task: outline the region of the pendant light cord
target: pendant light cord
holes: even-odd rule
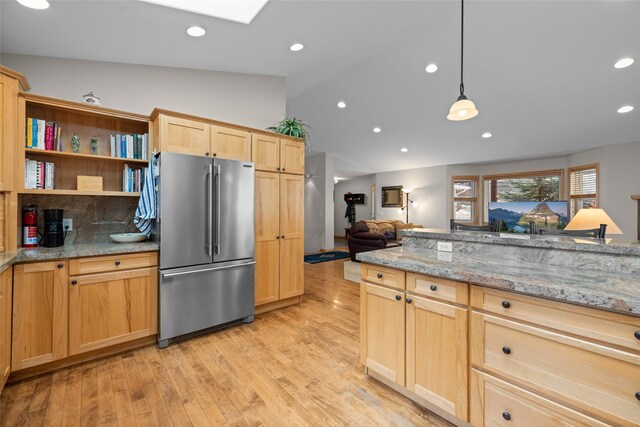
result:
[[[464,95],[463,70],[464,56],[463,51],[464,53],[464,0],[461,0],[461,74],[460,91],[460,95]]]

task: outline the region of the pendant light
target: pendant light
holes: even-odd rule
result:
[[[478,115],[478,111],[475,106],[475,104],[464,95],[463,70],[464,55],[463,51],[464,43],[464,0],[461,0],[461,62],[460,95],[455,103],[451,107],[446,119],[453,121],[461,121],[470,119]]]

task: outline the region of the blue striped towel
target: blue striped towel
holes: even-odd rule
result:
[[[149,163],[145,176],[144,186],[134,218],[134,223],[140,232],[150,236],[154,219],[156,218],[156,195],[155,186],[154,159],[153,156]]]

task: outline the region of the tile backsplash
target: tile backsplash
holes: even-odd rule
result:
[[[41,229],[44,225],[44,209],[64,209],[64,218],[71,218],[73,222],[73,230],[68,233],[64,244],[98,243],[110,241],[109,235],[115,233],[138,232],[133,222],[134,215],[138,202],[138,198],[130,197],[63,196],[43,195],[21,195],[21,207],[32,204],[37,206],[38,214],[38,228]]]

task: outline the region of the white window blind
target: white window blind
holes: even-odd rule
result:
[[[583,195],[596,195],[597,191],[597,172],[595,168],[580,170],[571,172],[570,181],[570,193],[572,196]]]

